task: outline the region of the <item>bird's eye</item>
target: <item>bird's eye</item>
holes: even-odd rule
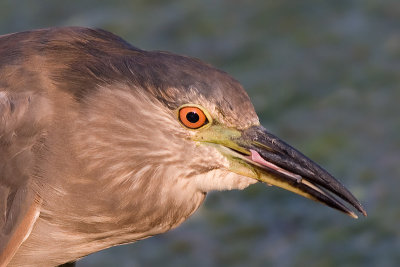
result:
[[[195,129],[199,128],[208,123],[208,121],[207,117],[204,113],[199,107],[191,106],[184,106],[186,107],[182,107],[179,111],[179,118],[182,123],[182,124],[191,129]]]

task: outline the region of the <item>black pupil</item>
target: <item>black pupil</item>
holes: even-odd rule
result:
[[[189,122],[194,123],[195,123],[199,121],[199,115],[197,113],[193,112],[189,112],[186,114],[186,118]]]

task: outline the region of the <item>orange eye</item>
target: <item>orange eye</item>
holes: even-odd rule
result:
[[[196,129],[208,123],[207,117],[201,109],[197,107],[192,107],[186,106],[188,107],[184,107],[179,110],[179,118],[182,123],[183,124],[187,127],[192,129]]]

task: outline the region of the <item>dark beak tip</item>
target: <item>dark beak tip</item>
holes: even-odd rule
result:
[[[363,214],[364,217],[368,217],[368,215],[365,209],[360,205],[360,209],[361,208],[359,211]]]
[[[357,208],[358,211],[365,217],[369,216],[367,214],[367,213],[364,208],[361,207],[360,209]],[[350,211],[349,213],[348,211],[348,215],[353,218],[357,219],[359,218],[354,212]]]
[[[368,215],[365,209],[357,199],[348,191],[348,194],[350,195],[350,199],[349,197],[346,197],[344,200],[348,203],[350,204],[365,217],[369,216]],[[347,189],[346,190],[347,192]]]

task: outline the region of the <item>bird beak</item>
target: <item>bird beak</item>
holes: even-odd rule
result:
[[[326,171],[314,162],[301,153],[270,133],[261,126],[253,126],[241,131],[224,128],[221,126],[216,126],[209,129],[212,133],[212,139],[202,135],[201,141],[205,141],[214,145],[221,153],[227,157],[230,163],[230,171],[249,177],[270,185],[274,185],[319,202],[343,212],[354,218],[358,218],[356,214],[344,204],[341,202],[344,201],[351,205],[365,216],[366,212],[359,202],[342,184]],[[339,197],[342,201],[338,200]]]

